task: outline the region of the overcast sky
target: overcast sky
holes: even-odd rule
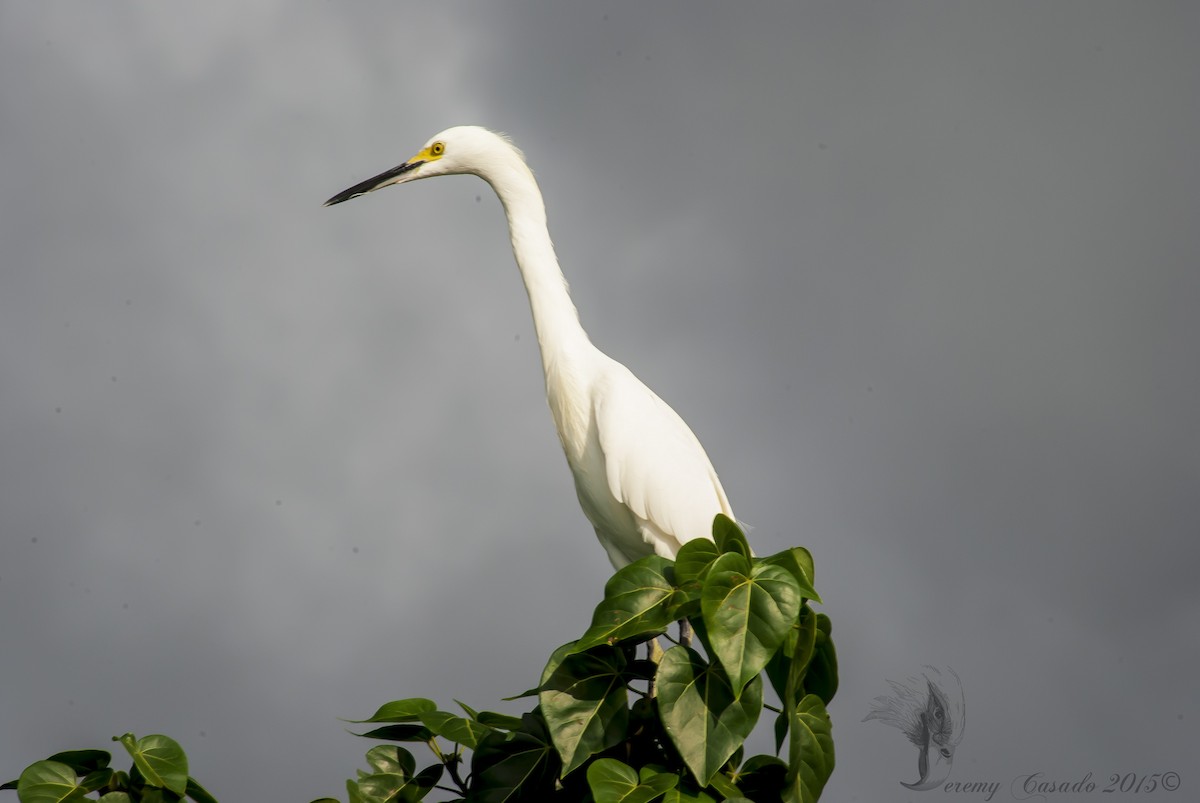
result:
[[[829,800],[915,801],[916,752],[897,731],[863,719],[873,698],[929,663],[961,676],[970,717],[951,780],[1004,782],[1039,771],[1054,779],[1175,771],[1194,790],[1200,619],[1200,358],[1200,7],[1191,2],[1038,2],[708,4],[702,3],[4,3],[0,24],[0,776],[62,749],[106,746],[112,734],[166,732],[185,745],[195,776],[222,800],[306,800],[343,790],[371,743],[348,735],[338,717],[361,718],[389,699],[416,695],[515,712],[499,699],[533,686],[550,651],[583,632],[611,568],[581,512],[549,417],[530,316],[496,197],[475,177],[420,182],[325,210],[329,195],[405,160],[441,128],[473,122],[511,133],[540,177],[560,258],[591,338],[674,405],[703,441],[758,552],[808,545],[841,658],[842,687],[831,708],[838,759]]]

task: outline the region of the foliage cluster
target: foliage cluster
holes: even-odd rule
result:
[[[379,726],[360,735],[387,742],[366,752],[367,769],[346,783],[350,803],[416,803],[437,789],[464,803],[518,803],[525,801],[617,803],[714,803],[718,801],[805,803],[817,800],[835,765],[831,726],[826,707],[837,690],[837,662],[828,618],[808,606],[821,600],[813,587],[813,563],[808,551],[798,546],[765,558],[755,557],[734,521],[719,515],[713,523],[713,539],[686,542],[673,561],[654,555],[627,566],[611,577],[585,634],[553,651],[537,687],[510,699],[537,698],[535,708],[519,717],[462,707],[462,715],[440,710],[431,699],[411,698],[386,703],[364,722]],[[132,737],[118,737],[134,760],[129,773],[111,770],[107,751],[64,752],[35,763],[3,788],[16,789],[21,803],[64,803],[100,793],[99,803],[164,803],[190,797],[198,803],[216,803],[188,774],[187,759],[179,745],[165,736]],[[744,758],[745,744],[765,708],[774,712],[775,754]],[[684,637],[663,653],[658,642],[674,622],[687,622],[699,649]],[[436,761],[418,771],[415,757],[403,744],[425,743]],[[780,705],[763,702],[768,686]],[[637,657],[644,644],[649,657]],[[338,803],[327,797],[313,803]]]
[[[112,739],[121,743],[132,758],[132,764],[128,772],[110,768],[112,754],[103,750],[82,750],[62,752],[32,764],[21,773],[19,779],[3,784],[0,789],[16,789],[20,803],[66,803],[70,801],[93,800],[89,795],[99,794],[98,803],[173,803],[187,797],[198,803],[216,803],[215,799],[190,776],[186,754],[179,744],[167,736],[151,735],[138,739],[130,733]]]
[[[816,802],[835,765],[831,726],[826,707],[837,689],[837,669],[829,618],[810,609],[808,602],[821,600],[813,587],[813,562],[807,550],[796,547],[765,558],[755,557],[734,521],[718,515],[711,541],[696,539],[685,544],[674,561],[653,555],[621,569],[610,580],[585,634],[553,652],[536,688],[514,698],[537,697],[537,707],[520,717],[477,711],[459,702],[464,715],[441,711],[431,699],[411,698],[387,703],[365,722],[381,726],[361,735],[391,742],[428,744],[438,761],[418,772],[413,754],[395,743],[376,747],[366,754],[370,770],[347,782],[350,803],[420,800],[435,788],[447,789],[465,803],[515,803],[519,801],[594,801],[600,803],[755,801]],[[638,648],[663,636],[676,621],[688,621],[703,651],[681,642],[650,660],[637,658]],[[775,755],[757,755],[743,761],[744,746],[766,706],[774,711]],[[764,675],[781,706],[764,704]],[[466,750],[472,751],[467,778],[461,772]]]

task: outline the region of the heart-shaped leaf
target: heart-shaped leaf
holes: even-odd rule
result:
[[[802,699],[791,714],[791,733],[789,747],[789,785],[785,792],[786,800],[798,803],[812,803],[817,801],[825,784],[833,772],[835,761],[831,720],[820,698],[810,693]]]
[[[675,560],[675,581],[677,585],[684,586],[692,582],[702,582],[707,569],[713,561],[717,559],[721,553],[714,542],[706,539],[697,538],[683,544],[676,555]]]
[[[181,797],[186,793],[188,774],[188,765],[186,755],[180,745],[174,740],[164,735],[154,733],[137,740],[131,732],[115,738],[126,748],[148,785],[167,789]]]
[[[813,559],[810,552],[803,547],[794,547],[767,558],[765,562],[779,566],[789,571],[796,580],[803,596],[819,603],[821,599],[813,587],[814,569]]]
[[[563,765],[562,776],[568,774],[590,757],[621,742],[626,735],[629,713],[625,671],[627,660],[623,650],[601,644],[583,653],[569,654],[556,661],[564,647],[554,655],[543,676],[539,696],[542,711]]]
[[[415,771],[416,764],[415,759],[411,753],[405,749],[396,745],[381,745],[372,748],[366,752],[366,762],[376,773],[396,775],[405,780],[411,778]]]
[[[470,799],[479,803],[508,803],[512,801],[551,799],[560,764],[544,722],[540,716],[527,714],[522,717],[521,728],[510,733],[496,732],[486,735],[473,754]]]
[[[663,803],[716,803],[716,799],[704,791],[696,789],[690,780],[685,780],[672,789],[667,791],[663,799]]]
[[[188,777],[186,795],[197,803],[218,803],[213,796],[193,778]]]
[[[686,764],[701,785],[707,786],[711,778],[744,742],[756,723],[762,706],[762,681],[757,676],[747,684],[740,695],[735,692],[721,666],[707,663],[700,654],[686,647],[676,646],[667,651],[661,660],[656,678],[661,718],[667,733]]]
[[[605,597],[594,611],[592,624],[582,637],[570,648],[574,652],[582,652],[600,644],[612,644],[621,640],[638,636],[660,634],[671,624],[670,602],[676,590],[665,574],[671,561],[655,555],[637,561],[619,570],[605,585]]]
[[[128,793],[120,791],[106,793],[98,799],[97,803],[132,803]]]
[[[21,803],[63,803],[67,801],[82,800],[87,792],[78,786],[75,770],[66,764],[57,761],[43,760],[30,765],[21,774],[18,780],[17,790]]]
[[[373,773],[362,775],[356,782],[358,792],[365,801],[388,803],[409,803],[417,800],[417,789],[409,785],[407,781],[401,776],[389,773]]]
[[[433,734],[463,745],[471,749],[475,749],[479,741],[493,729],[474,720],[465,718],[444,711],[435,711],[421,714],[419,719]]]
[[[745,796],[752,800],[778,800],[785,786],[788,767],[785,762],[773,756],[757,755],[747,760],[738,770],[735,780]]]
[[[713,526],[713,539],[720,553],[734,553],[739,554],[748,559],[752,557],[753,553],[743,532],[734,520],[723,514],[717,514],[714,519]]]
[[[816,616],[810,608],[803,606],[798,617],[798,623],[791,628],[783,643],[767,664],[766,673],[777,695],[784,706],[784,721],[788,720],[786,714],[804,694],[803,683],[808,666],[812,657],[817,630]],[[782,740],[776,744],[777,749],[781,746]]]
[[[827,706],[833,698],[838,687],[837,655],[831,635],[831,622],[826,614],[816,614],[816,632],[813,653],[804,678],[804,691],[818,695]]]
[[[426,726],[415,724],[392,724],[376,728],[364,733],[356,734],[360,737],[389,741],[422,743],[427,742],[432,738],[432,733]]]
[[[743,799],[741,791],[735,783],[723,772],[720,771],[712,775],[709,782],[709,788],[719,793],[724,801],[739,800]],[[738,761],[738,755],[735,754],[726,764],[729,765],[736,765]]]
[[[46,760],[65,764],[72,768],[78,775],[82,776],[94,771],[107,768],[111,760],[111,755],[108,751],[89,749],[85,750],[65,751],[49,756]]]
[[[381,706],[370,718],[363,720],[346,720],[355,723],[408,723],[418,721],[422,714],[429,713],[437,710],[437,705],[431,700],[424,698],[408,698],[389,702]]]
[[[752,677],[757,677],[783,642],[799,613],[801,602],[800,590],[793,576],[781,567],[765,563],[752,565],[750,560],[737,553],[723,554],[713,565],[704,583],[701,605],[708,639],[736,690],[740,690]]]
[[[88,773],[79,782],[79,786],[90,793],[105,787],[110,784],[115,773],[111,768],[105,767]]]
[[[662,795],[678,783],[678,776],[667,773],[643,770],[642,777],[632,768],[617,759],[603,758],[593,763],[587,770],[587,781],[596,803],[649,803]]]

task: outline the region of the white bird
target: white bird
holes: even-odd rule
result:
[[[507,138],[478,126],[453,127],[434,136],[410,160],[331,197],[325,205],[335,205],[384,187],[441,175],[474,174],[490,184],[505,209],[514,255],[528,294],[543,364],[548,402],[582,508],[616,570],[650,554],[672,558],[683,543],[696,538],[712,539],[712,522],[718,512],[734,518],[729,501],[700,442],[679,415],[626,368],[593,345],[581,325],[550,238],[542,194],[522,154]]]

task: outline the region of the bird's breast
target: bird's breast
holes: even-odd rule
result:
[[[582,459],[589,448],[589,441],[594,439],[594,414],[591,402],[591,385],[584,369],[575,361],[559,359],[546,363],[547,401],[560,441],[569,463],[573,466]]]
[[[551,362],[547,367],[547,400],[565,456],[573,477],[582,510],[603,540],[631,539],[630,549],[640,546],[644,549],[635,518],[624,504],[614,496],[608,482],[606,457],[600,443],[596,414],[597,395],[603,393],[603,378],[604,366],[573,361]]]

